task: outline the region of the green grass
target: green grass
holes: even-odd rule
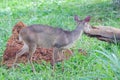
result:
[[[12,29],[15,24],[19,21],[22,21],[28,25],[35,24],[43,24],[50,25],[56,27],[60,27],[66,30],[73,30],[76,26],[75,21],[74,23],[73,17],[74,15],[78,15],[82,19],[89,15],[92,17],[90,24],[94,25],[98,25],[113,26],[119,28],[120,26],[120,10],[112,6],[112,1],[110,0],[0,0],[0,55],[1,57],[5,49],[6,43],[11,34]],[[61,67],[61,63],[59,63],[58,62],[56,71],[54,72],[54,76],[52,76],[51,77],[52,71],[50,64],[46,64],[44,61],[43,64],[34,64],[37,71],[35,75],[32,73],[30,65],[26,65],[20,64],[20,67],[15,69],[16,70],[10,69],[6,69],[4,66],[0,67],[0,80],[120,80],[120,49],[119,51],[120,45],[118,44],[111,44],[97,40],[96,38],[92,38],[88,37],[85,35],[83,35],[80,41],[78,41],[75,45],[74,49],[75,55],[70,58],[70,59],[65,61],[64,68],[64,72],[62,72]],[[75,50],[78,49],[81,48],[88,52],[87,56],[84,56],[80,54]]]

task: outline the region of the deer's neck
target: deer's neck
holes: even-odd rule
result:
[[[79,27],[75,27],[77,28],[71,32],[71,34],[72,36],[71,35],[72,39],[73,42],[79,39],[81,36],[83,32],[83,28],[78,26]]]

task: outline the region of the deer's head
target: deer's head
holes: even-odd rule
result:
[[[83,28],[85,32],[86,30],[89,31],[91,27],[91,25],[89,23],[91,17],[89,16],[88,15],[85,19],[81,20],[79,18],[76,14],[74,17],[74,19],[76,22],[78,27]]]

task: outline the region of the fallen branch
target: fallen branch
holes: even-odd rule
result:
[[[119,42],[120,40],[120,29],[108,26],[97,26],[95,27],[89,27],[89,30],[84,30],[84,33],[89,36],[91,37],[95,37],[100,40],[108,42],[114,42],[112,43],[116,42]]]

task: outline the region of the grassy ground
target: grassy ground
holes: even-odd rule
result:
[[[89,15],[93,18],[92,19],[90,23],[93,25],[102,25],[109,26],[120,27],[120,10],[115,8],[116,7],[112,7],[111,0],[0,0],[0,56],[2,56],[7,40],[11,34],[12,27],[19,21],[22,21],[28,25],[33,24],[45,24],[57,27],[58,26],[66,30],[73,30],[76,26],[74,21],[73,18],[74,15],[79,15],[81,19],[85,18],[88,14]],[[75,44],[75,50],[75,55],[65,62],[64,68],[65,70],[66,71],[62,72],[61,67],[61,63],[59,63],[58,62],[56,71],[54,72],[54,76],[51,76],[52,70],[50,64],[45,64],[45,62],[42,63],[44,64],[34,64],[38,72],[37,72],[35,76],[31,71],[31,69],[30,65],[25,65],[21,64],[20,67],[15,70],[11,69],[7,69],[4,67],[0,67],[0,80],[120,80],[120,49],[119,51],[120,45],[118,44],[110,44],[105,42],[99,41],[98,40],[94,38],[90,38],[84,35],[83,35],[81,40],[76,43],[78,44]],[[80,54],[76,51],[76,49],[81,48],[88,52],[87,56],[84,56]]]

